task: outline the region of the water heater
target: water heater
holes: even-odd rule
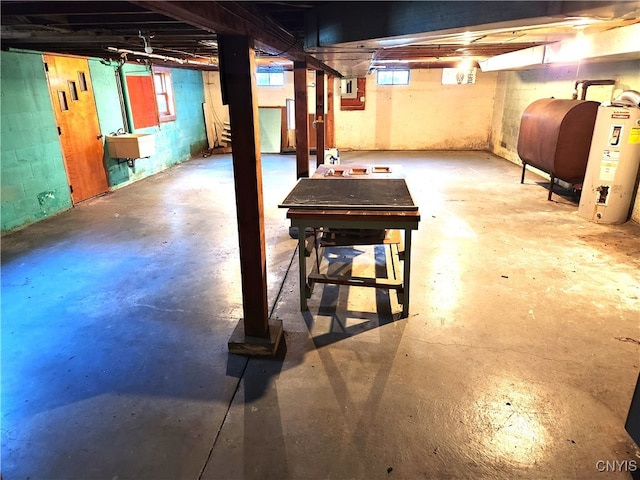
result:
[[[602,104],[598,109],[578,212],[581,217],[593,222],[611,224],[623,223],[627,221],[635,192],[640,162],[640,93],[635,91],[626,91],[609,104]]]

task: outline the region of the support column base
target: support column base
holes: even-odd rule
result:
[[[269,321],[269,338],[246,336],[244,332],[244,320],[240,319],[228,342],[228,348],[230,353],[248,356],[275,356],[281,339],[283,335],[282,320],[273,320]]]

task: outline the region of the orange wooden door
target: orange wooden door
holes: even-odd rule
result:
[[[81,58],[44,55],[50,93],[56,120],[73,203],[77,203],[108,191],[108,180],[103,160],[104,152],[87,60]]]

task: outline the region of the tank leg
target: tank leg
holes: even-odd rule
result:
[[[549,202],[551,200],[553,191],[554,181],[555,179],[553,175],[551,173],[550,177],[550,181],[548,198]]]
[[[524,182],[526,167],[526,163],[523,162],[522,171],[521,180],[521,184],[525,183]]]

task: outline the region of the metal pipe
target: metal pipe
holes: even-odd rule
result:
[[[587,90],[590,86],[595,85],[615,85],[615,80],[588,80],[583,83],[582,88],[582,93],[581,100],[585,100],[586,98]]]
[[[122,118],[125,132],[131,132],[130,127],[131,124],[128,116],[124,98],[123,87],[123,79],[122,68],[123,62],[116,67],[115,73],[115,77],[121,113]]]
[[[615,85],[615,80],[606,79],[604,80],[578,80],[575,82],[574,91],[572,98],[577,100],[578,85],[582,83],[582,89],[581,96],[580,100],[585,100],[586,98],[587,90],[590,86],[595,85]]]
[[[573,100],[576,100],[578,97],[578,85],[579,85],[586,81],[584,80],[576,80],[574,87],[574,91],[572,97]]]
[[[215,67],[219,65],[211,61],[208,63],[203,62],[199,62],[187,59],[181,59],[173,57],[166,56],[148,52],[144,52],[127,49],[112,47],[106,47],[106,50],[116,53],[124,54],[128,54],[145,57],[166,61],[174,62],[182,65],[186,64],[202,66],[210,66]]]
[[[126,87],[126,80],[125,75],[123,69],[123,63],[117,69],[119,79],[118,86],[119,94],[121,101],[121,110],[123,114],[123,118],[125,126],[125,130],[131,133],[131,129],[134,124],[130,110],[127,105],[129,104],[128,93]]]

